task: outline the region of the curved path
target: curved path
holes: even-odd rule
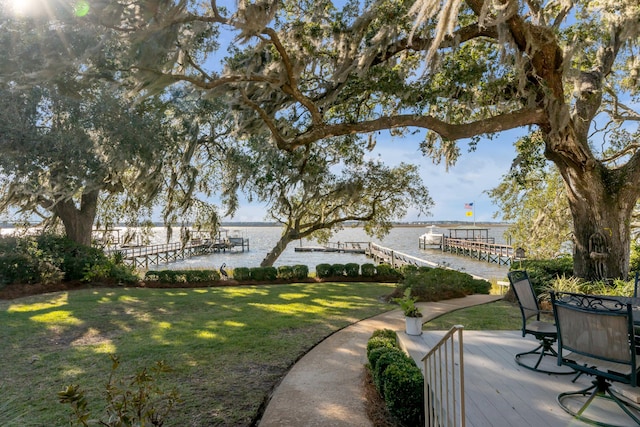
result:
[[[365,426],[369,427],[373,425],[367,417],[363,392],[363,369],[366,362],[366,345],[373,332],[378,329],[391,329],[397,331],[404,331],[404,318],[401,310],[393,310],[386,313],[353,324],[333,334],[316,346],[295,364],[275,390],[259,424],[260,427]],[[427,321],[447,312],[466,307],[499,300],[504,296],[497,295],[472,295],[467,297],[437,302],[417,304],[424,314],[423,321]]]

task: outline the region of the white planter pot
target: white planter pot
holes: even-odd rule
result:
[[[422,335],[422,317],[405,317],[405,324],[406,322],[405,332],[409,335]]]

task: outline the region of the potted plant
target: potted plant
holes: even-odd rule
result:
[[[422,314],[419,308],[415,304],[417,299],[406,296],[402,298],[396,298],[395,300],[400,306],[405,316],[405,332],[409,335],[422,335]]]

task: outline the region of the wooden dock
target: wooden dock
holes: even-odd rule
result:
[[[497,244],[491,241],[467,239],[452,238],[444,236],[442,242],[441,251],[473,258],[490,263],[495,263],[499,265],[510,265],[512,261],[516,258],[516,251],[512,246],[503,244]]]
[[[368,246],[369,246],[369,242],[340,242],[334,243],[330,242],[326,245],[320,246],[303,246],[295,247],[294,250],[296,252],[329,252],[342,253],[365,254]]]
[[[162,263],[168,263],[183,260],[192,257],[206,255],[213,253],[235,250],[239,247],[242,251],[249,250],[249,240],[242,238],[229,238],[228,240],[218,241],[195,239],[185,244],[178,242],[144,246],[118,247],[104,252],[110,254],[117,252],[123,255],[124,263],[135,268],[148,269],[150,265],[158,265]]]

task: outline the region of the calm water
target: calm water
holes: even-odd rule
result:
[[[330,242],[373,242],[419,258],[489,279],[506,280],[507,267],[442,252],[438,249],[421,250],[418,246],[419,236],[428,230],[422,227],[396,227],[382,240],[371,238],[365,234],[362,228],[346,228],[335,235]],[[238,251],[214,254],[189,259],[171,264],[171,268],[177,269],[190,268],[218,268],[224,263],[230,267],[256,267],[273,247],[280,237],[281,227],[224,227],[233,235],[237,234],[249,240],[251,250],[243,253]],[[316,265],[322,263],[345,263],[352,262],[360,264],[372,261],[367,256],[355,254],[311,252],[295,252],[294,246],[317,246],[317,242],[304,240],[291,243],[276,262],[274,266],[301,264],[309,265],[310,270],[314,270]],[[489,237],[494,237],[497,243],[505,243],[504,234],[507,226],[493,225],[489,229]],[[437,229],[433,232],[448,234],[448,229]],[[178,236],[177,231],[173,236]]]
[[[372,242],[428,261],[489,279],[506,280],[508,267],[475,260],[442,252],[438,248],[422,250],[418,248],[419,236],[427,231],[427,227],[394,227],[383,240],[369,238],[360,226],[355,228],[346,228],[335,235],[330,242]],[[229,268],[240,267],[256,267],[273,247],[280,237],[281,228],[276,226],[232,227],[224,227],[231,236],[239,235],[249,240],[249,251],[241,252],[237,250],[224,253],[217,253],[159,266],[154,268],[167,268],[178,269],[199,268],[218,269],[224,262]],[[301,264],[307,265],[311,271],[315,271],[315,266],[321,263],[345,263],[352,262],[360,264],[371,262],[366,256],[357,254],[310,252],[294,252],[294,246],[318,246],[317,242],[304,239],[291,243],[276,262],[274,266]],[[495,238],[496,243],[506,243],[503,235],[506,229],[505,225],[491,225],[488,229],[488,236]],[[166,229],[157,226],[152,243],[166,243]],[[172,241],[179,241],[180,231],[177,227],[173,232]],[[433,232],[448,235],[448,229],[435,228]],[[8,234],[13,230],[1,229],[0,234]]]

